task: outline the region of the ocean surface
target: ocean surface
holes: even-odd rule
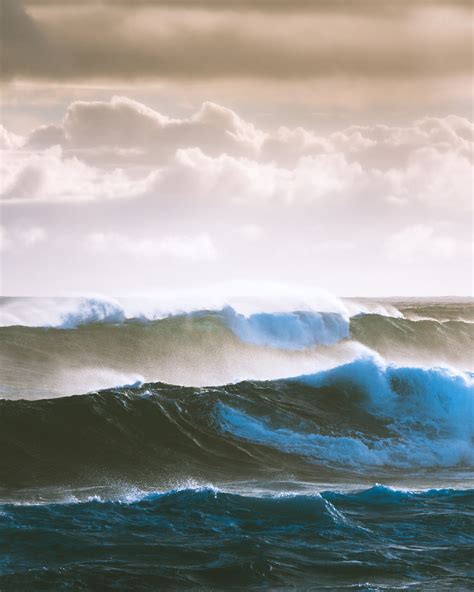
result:
[[[134,590],[474,590],[474,301],[467,299],[334,299],[317,305],[268,306],[237,303],[220,307],[167,307],[150,300],[83,298],[1,298],[0,309],[0,591]]]

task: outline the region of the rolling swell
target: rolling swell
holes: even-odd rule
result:
[[[241,383],[220,387],[188,388],[155,383],[133,388],[120,388],[86,395],[39,401],[0,401],[0,442],[3,453],[0,462],[0,483],[5,488],[45,485],[97,484],[124,481],[146,484],[169,484],[185,478],[209,479],[215,482],[253,478],[292,478],[312,480],[337,480],[361,475],[370,478],[374,473],[392,475],[436,467],[455,468],[472,466],[474,461],[473,436],[473,381],[471,376],[433,369],[386,367],[370,359],[362,359],[332,370],[289,380]]]

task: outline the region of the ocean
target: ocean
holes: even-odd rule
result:
[[[4,297],[0,301],[0,591],[124,590],[474,590],[474,441],[474,302],[469,299],[340,299],[322,309],[231,306],[166,310],[129,299]]]

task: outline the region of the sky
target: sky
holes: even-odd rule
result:
[[[405,296],[468,295],[472,293],[473,88],[472,83],[473,16],[471,3],[461,0],[73,0],[1,0],[1,85],[0,288],[3,295],[63,295],[96,293],[113,296],[150,295],[166,290],[186,290],[238,281],[319,287],[341,296]]]

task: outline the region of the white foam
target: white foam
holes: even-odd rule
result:
[[[474,465],[474,382],[472,374],[457,373],[444,369],[402,368],[384,365],[380,359],[363,358],[342,366],[316,374],[300,377],[297,380],[315,387],[342,387],[356,389],[366,395],[366,400],[362,404],[368,413],[386,420],[394,436],[373,441],[365,437],[324,435],[317,433],[296,431],[288,427],[277,427],[264,418],[256,418],[226,405],[219,405],[219,416],[222,429],[240,438],[325,462],[357,467],[361,465],[382,466],[392,466],[401,468],[441,466],[445,467]]]
[[[258,284],[246,282],[236,282],[180,291],[166,291],[146,296],[119,298],[111,298],[98,295],[86,295],[66,297],[42,297],[38,298],[20,297],[6,298],[0,301],[0,326],[18,325],[36,327],[74,328],[82,324],[99,322],[106,323],[120,323],[127,319],[157,320],[171,315],[189,313],[204,310],[221,310],[227,306],[231,307],[239,314],[246,316],[264,312],[269,313],[281,313],[297,311],[334,312],[348,319],[348,313],[345,305],[340,299],[324,291],[313,288],[290,288],[279,284],[267,283]]]
[[[237,313],[232,308],[228,307],[224,311],[226,320],[228,325],[241,341],[257,345],[266,346],[290,350],[300,350],[318,345],[333,345],[338,342],[349,337],[349,321],[338,313],[325,313],[308,311],[267,313],[256,313],[247,317]]]
[[[125,319],[125,312],[118,301],[101,297],[72,297],[68,298],[8,298],[0,303],[0,326],[51,327],[65,329],[71,329],[83,324],[94,323],[122,323]]]
[[[345,299],[344,303],[347,309],[348,314],[351,317],[363,314],[371,314],[395,318],[404,318],[403,313],[390,303],[382,303],[374,301]]]

